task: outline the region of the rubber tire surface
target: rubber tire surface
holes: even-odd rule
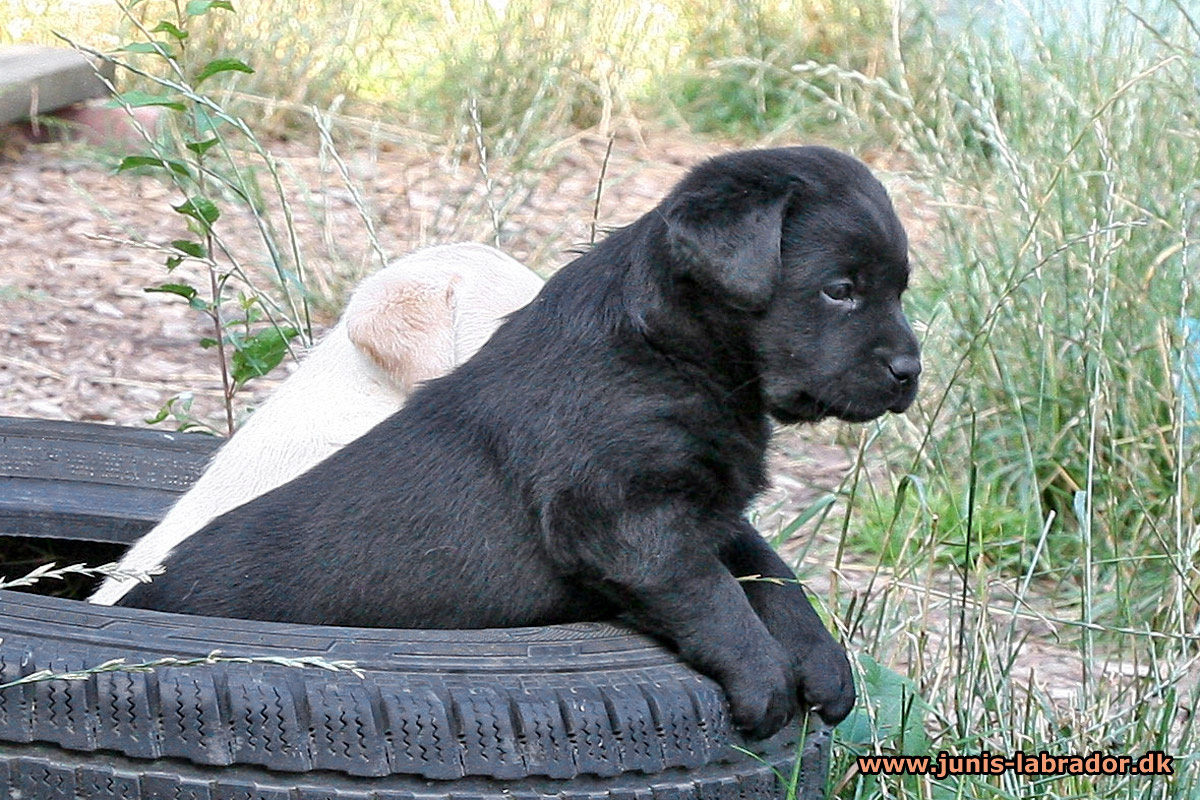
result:
[[[0,689],[0,797],[43,798],[496,798],[770,798],[782,795],[780,775],[790,775],[801,734],[794,725],[766,742],[747,743],[733,730],[722,690],[650,638],[607,623],[494,630],[422,631],[294,625],[176,615],[0,590],[0,684],[46,670],[62,674],[122,658],[129,664],[169,657],[293,658],[304,655],[357,663],[358,673],[256,662],[159,667],[150,672],[115,671]],[[214,447],[212,438],[91,425],[0,418],[0,519],[5,533],[128,541],[144,530],[199,473]],[[830,731],[816,724],[806,739],[799,798],[822,797]]]

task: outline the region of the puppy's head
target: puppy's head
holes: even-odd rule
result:
[[[343,315],[348,336],[355,347],[386,375],[395,389],[406,397],[418,383],[445,375],[455,367],[455,293],[461,276],[423,275],[414,269],[398,269],[391,265],[369,277],[361,283],[352,296]]]
[[[907,409],[915,397],[921,367],[919,346],[900,305],[909,277],[906,236],[883,187],[861,162],[836,151],[816,146],[739,152],[718,158],[696,168],[662,204],[674,265],[715,301],[749,317],[765,400],[772,415],[784,422],[814,421],[830,415],[856,422]]]

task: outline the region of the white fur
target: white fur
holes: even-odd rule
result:
[[[298,368],[218,451],[202,475],[157,526],[130,547],[119,564],[122,569],[142,572],[158,567],[174,547],[214,518],[298,476],[399,409],[416,384],[445,374],[471,357],[490,336],[504,316],[528,303],[541,288],[542,280],[513,259],[486,245],[468,243],[430,247],[394,262],[364,280],[354,292],[338,324],[310,351]],[[111,606],[136,584],[136,580],[109,577],[89,600],[94,603]]]

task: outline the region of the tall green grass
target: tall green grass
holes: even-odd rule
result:
[[[902,155],[894,182],[939,209],[935,237],[917,245],[917,275],[909,306],[926,343],[926,388],[915,415],[881,424],[853,484],[853,501],[836,524],[846,567],[871,563],[869,590],[842,609],[846,632],[884,663],[902,663],[923,701],[912,713],[924,716],[929,751],[1091,753],[1094,749],[1138,754],[1156,748],[1184,757],[1174,778],[1129,777],[869,779],[846,785],[845,797],[1200,797],[1192,719],[1200,628],[1197,422],[1183,404],[1193,351],[1184,345],[1184,320],[1200,315],[1195,288],[1200,131],[1197,126],[1200,31],[1184,6],[1166,3],[1138,15],[1114,5],[1096,30],[1066,29],[1051,36],[1029,23],[1017,48],[1003,30],[949,35],[928,15],[916,14],[896,30],[886,66],[875,75],[820,62],[799,65],[780,81],[822,103],[846,138]],[[1055,645],[1035,671],[1065,664],[1078,689],[1053,703],[1017,655],[1049,632]],[[877,736],[857,743],[862,749],[900,747]]]
[[[1165,28],[1153,29],[1115,8],[1098,39],[1034,39],[1033,53],[1019,59],[1001,38],[965,37],[947,46],[931,27],[914,27],[907,61],[875,84],[845,73],[843,86],[869,113],[846,114],[846,124],[890,140],[908,159],[915,177],[940,207],[937,241],[923,248],[912,306],[924,329],[930,374],[918,424],[901,433],[914,452],[911,485],[923,484],[885,512],[891,536],[905,533],[937,513],[939,545],[966,548],[965,478],[971,468],[978,480],[973,509],[982,561],[1092,592],[1086,601],[1110,605],[1122,626],[1195,618],[1196,604],[1161,603],[1164,588],[1189,579],[1195,547],[1196,418],[1185,417],[1180,380],[1186,380],[1183,321],[1200,313],[1193,292],[1200,135],[1195,125],[1200,35],[1181,10]],[[1031,544],[1046,531],[1036,565]],[[926,512],[906,518],[904,508]]]
[[[333,2],[329,0],[238,0],[235,14],[215,15],[188,43],[195,54],[216,53],[262,67],[254,75],[238,80],[239,92],[271,100],[260,123],[307,125],[306,106],[337,106],[442,131],[461,122],[472,97],[485,128],[506,132],[533,126],[548,132],[567,126],[600,126],[656,116],[672,123],[715,134],[759,135],[794,124],[799,114],[817,122],[825,113],[777,79],[773,72],[810,59],[831,60],[871,75],[884,61],[891,11],[885,2],[849,3],[839,0],[663,0],[653,4],[619,0],[402,0]],[[110,0],[42,0],[6,0],[10,18],[0,26],[0,43],[16,41],[54,43],[57,29],[98,48],[115,48],[132,38],[136,26]],[[149,28],[173,11],[165,2],[132,3],[132,18]],[[86,9],[86,31],[71,14],[73,8]]]

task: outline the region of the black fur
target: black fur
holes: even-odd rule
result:
[[[747,522],[743,513],[764,484],[770,415],[789,423],[833,416],[858,422],[908,407],[916,391],[920,352],[899,303],[908,278],[906,238],[884,190],[861,163],[836,151],[810,147],[737,152],[710,161],[693,170],[655,210],[610,236],[552,277],[534,302],[513,315],[475,357],[452,374],[419,388],[405,408],[301,477],[219,518],[180,545],[167,559],[165,574],[127,594],[123,605],[199,614],[322,624],[431,628],[518,626],[622,617],[672,643],[687,661],[724,684],[738,726],[760,738],[781,728],[801,699],[831,722],[844,718],[855,700],[850,665],[797,584],[739,583],[735,575],[794,576]]]

